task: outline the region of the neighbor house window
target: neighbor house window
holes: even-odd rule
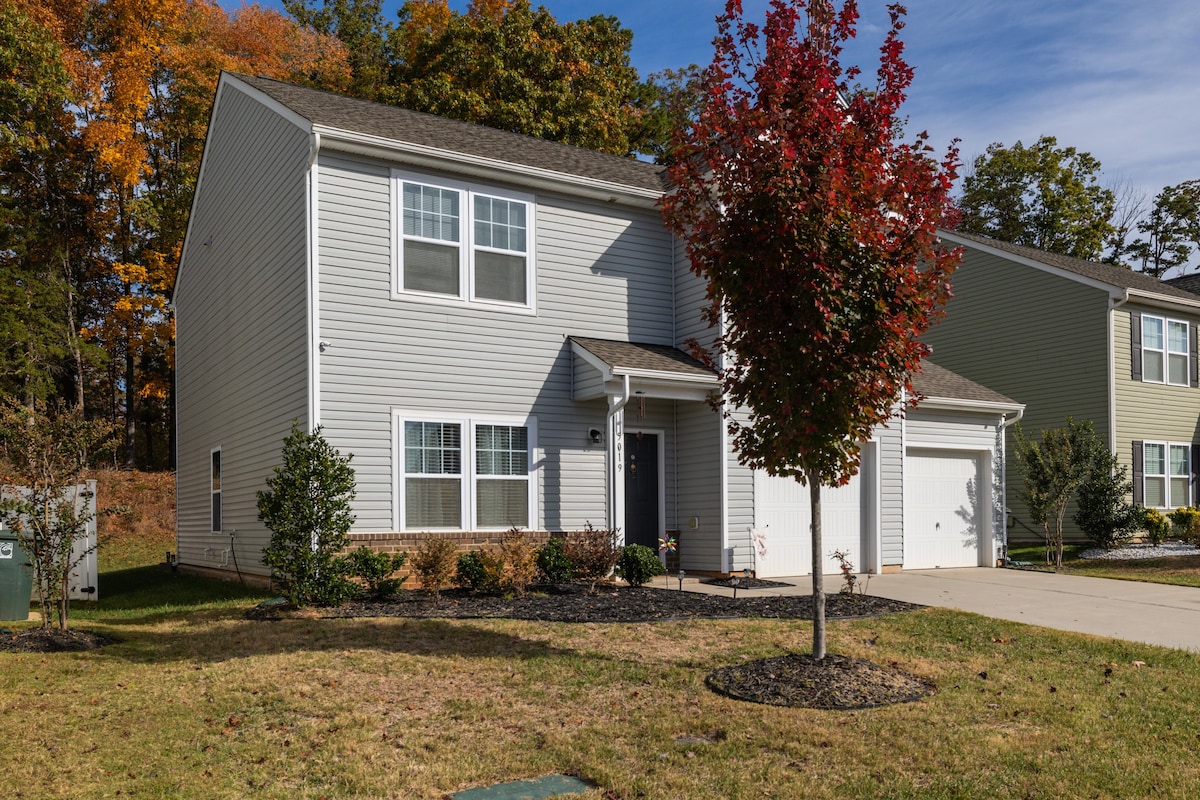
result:
[[[532,198],[450,182],[432,182],[397,173],[399,215],[398,236],[397,283],[398,291],[448,300],[532,308],[533,262],[531,251]]]
[[[1144,442],[1143,447],[1144,460],[1143,483],[1143,502],[1146,507],[1159,508],[1172,508],[1185,507],[1191,504],[1190,482],[1191,478],[1191,449],[1190,445],[1161,442]]]
[[[399,450],[404,456],[404,474],[399,501],[402,529],[407,530],[481,530],[531,526],[534,493],[531,483],[531,455],[533,443],[533,421],[516,424],[487,420],[422,420],[401,418]]]
[[[1189,385],[1189,365],[1190,361],[1189,342],[1189,326],[1186,322],[1145,315],[1141,316],[1141,343],[1142,381],[1185,386]]]
[[[222,532],[222,488],[221,484],[222,458],[221,449],[211,451],[210,477],[211,491],[211,532]]]

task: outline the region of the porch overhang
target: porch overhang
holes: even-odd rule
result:
[[[575,337],[569,337],[573,356],[573,398],[578,401],[622,397],[626,392],[649,399],[704,401],[719,389],[718,377],[712,370],[683,351],[672,346]]]

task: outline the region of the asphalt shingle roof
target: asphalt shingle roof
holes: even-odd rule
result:
[[[614,369],[635,369],[715,378],[715,373],[683,351],[671,346],[578,337],[570,337],[572,341],[578,344]]]
[[[1193,294],[1200,295],[1200,273],[1196,273],[1163,280],[1165,283]]]
[[[983,236],[954,231],[948,231],[954,236],[1008,253],[1019,256],[1119,288],[1150,292],[1164,296],[1196,301],[1195,295],[1146,274],[1121,267],[1042,251],[1032,248],[1009,243]]]
[[[925,359],[921,371],[912,374],[913,388],[927,398],[954,399],[990,403],[1015,404],[1016,401],[933,363]]]
[[[260,91],[314,124],[435,148],[456,153],[500,160],[515,164],[642,189],[662,192],[665,186],[665,168],[631,158],[608,154],[519,134],[291,84],[267,78],[230,73],[232,77]]]

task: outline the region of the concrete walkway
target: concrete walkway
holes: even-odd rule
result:
[[[1009,569],[972,568],[907,571],[901,573],[870,576],[867,594],[932,606],[946,607],[1024,623],[1193,651],[1200,650],[1200,588],[1184,587]],[[811,577],[777,579],[795,585],[782,589],[760,589],[738,592],[746,596],[811,593]],[[840,584],[839,576],[825,576],[826,591],[835,591]],[[702,585],[694,589],[728,594],[730,590]]]

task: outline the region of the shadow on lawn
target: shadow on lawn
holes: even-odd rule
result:
[[[172,661],[204,661],[216,663],[237,659],[304,652],[348,655],[357,650],[435,657],[536,659],[578,654],[573,650],[558,648],[539,640],[489,629],[475,622],[434,619],[290,619],[266,622],[247,620],[239,613],[193,623],[185,622],[168,631],[128,631],[119,645],[104,652],[127,660],[142,663],[158,663]]]

